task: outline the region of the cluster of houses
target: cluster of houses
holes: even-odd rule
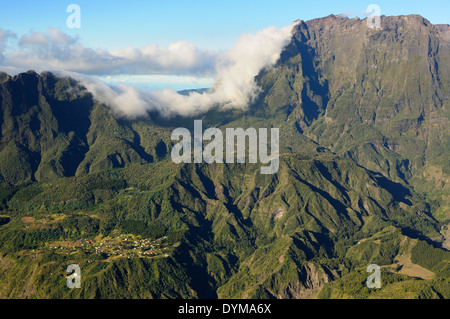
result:
[[[155,240],[148,238],[142,238],[135,236],[122,234],[114,237],[109,237],[99,240],[83,238],[70,245],[53,245],[48,248],[59,253],[68,255],[78,251],[82,251],[86,253],[101,254],[107,258],[114,257],[150,257],[161,256],[168,257],[169,255],[170,247],[176,247],[177,244],[168,245],[166,236]]]

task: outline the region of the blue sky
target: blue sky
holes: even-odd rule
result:
[[[13,31],[20,35],[31,31],[45,31],[47,27],[58,28],[71,35],[79,35],[83,44],[94,48],[113,49],[129,46],[138,47],[151,43],[156,43],[163,46],[176,41],[189,41],[202,48],[211,49],[229,49],[241,34],[254,32],[270,25],[281,27],[289,24],[296,19],[308,20],[329,15],[349,12],[351,16],[360,15],[372,3],[378,4],[383,15],[421,14],[435,24],[442,23],[450,23],[450,0],[408,1],[386,1],[374,0],[365,2],[353,0],[348,1],[260,0],[229,0],[225,1],[203,0],[166,0],[162,1],[144,0],[110,0],[106,1],[94,0],[73,0],[69,1],[59,0],[0,0],[0,28]],[[81,18],[82,24],[80,29],[69,29],[66,25],[66,7],[73,2],[81,7]]]
[[[281,28],[289,25],[297,19],[308,20],[335,14],[346,14],[350,17],[358,16],[365,19],[365,9],[373,3],[380,7],[382,15],[420,14],[435,24],[449,23],[450,0],[408,1],[376,0],[364,1],[350,0],[346,1],[262,0],[189,0],[166,0],[162,1],[146,0],[22,0],[0,0],[0,68],[7,66],[38,69],[62,69],[90,75],[100,76],[103,81],[113,84],[124,82],[147,89],[159,89],[167,86],[178,89],[212,86],[219,61],[223,60],[225,52],[233,47],[242,34],[254,34],[270,26]],[[69,14],[65,9],[72,3],[81,6],[81,28],[69,28],[66,23]]]

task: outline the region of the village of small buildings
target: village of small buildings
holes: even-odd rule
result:
[[[127,234],[117,234],[117,236],[109,236],[103,237],[100,235],[94,238],[82,238],[73,242],[69,241],[57,242],[49,243],[43,250],[43,252],[54,252],[58,254],[73,255],[79,252],[101,255],[104,257],[104,261],[108,262],[112,260],[120,258],[143,257],[153,258],[158,257],[168,257],[172,247],[177,247],[177,243],[170,245],[167,241],[167,236],[153,240],[139,236]]]
[[[108,236],[99,235],[93,238],[82,238],[75,240],[65,240],[49,242],[45,243],[43,247],[30,251],[29,256],[33,259],[43,253],[55,253],[59,255],[64,255],[68,257],[75,257],[81,253],[86,257],[90,263],[90,255],[92,260],[101,260],[105,262],[109,262],[116,259],[137,257],[140,258],[161,258],[168,257],[172,251],[180,243],[171,243],[166,236],[155,239],[145,238],[139,235],[125,234],[116,229]],[[50,228],[49,223],[27,217],[21,219],[28,225],[24,229],[33,228]]]

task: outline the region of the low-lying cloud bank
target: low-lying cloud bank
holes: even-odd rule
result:
[[[41,72],[43,66],[60,75],[68,75],[79,81],[100,101],[111,106],[117,114],[131,118],[146,116],[149,111],[156,111],[165,116],[177,115],[188,116],[204,113],[214,107],[233,108],[244,108],[258,95],[259,91],[254,79],[261,70],[272,67],[278,60],[283,49],[291,40],[294,24],[281,28],[269,27],[254,34],[243,34],[230,51],[214,53],[197,49],[194,45],[186,42],[175,43],[166,48],[153,45],[138,49],[129,48],[109,52],[90,49],[79,44],[77,39],[70,37],[59,30],[50,28],[46,34],[35,32],[18,40],[24,51],[13,51],[0,56],[0,63],[10,67],[36,69]],[[169,88],[161,90],[143,91],[126,84],[110,86],[98,79],[85,75],[92,74],[140,74],[139,72],[150,74],[162,74],[215,75],[215,84],[208,92],[202,93],[193,92],[188,95],[181,95]],[[3,48],[7,38],[14,36],[4,31],[0,35],[0,48]],[[35,67],[41,65],[41,70]]]
[[[58,29],[48,27],[47,32],[32,32],[19,38],[13,32],[0,29],[0,55],[3,50],[3,60],[0,65],[15,67],[21,69],[33,69],[39,72],[49,70],[62,70],[90,75],[106,75],[129,74],[141,75],[148,74],[171,74],[201,76],[210,76],[215,74],[217,61],[221,59],[222,52],[214,52],[198,48],[193,44],[185,41],[172,43],[167,48],[154,44],[139,48],[129,47],[110,51],[99,49],[93,49],[82,45],[79,38],[71,36]],[[11,39],[17,39],[15,45],[7,45]],[[12,49],[5,51],[8,46]]]

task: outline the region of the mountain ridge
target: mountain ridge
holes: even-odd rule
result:
[[[0,238],[0,296],[7,298],[25,297],[44,298],[255,298],[437,298],[450,296],[449,252],[441,248],[444,238],[440,231],[449,223],[450,137],[450,79],[447,37],[448,27],[433,25],[420,16],[381,17],[381,29],[369,29],[364,20],[333,16],[301,22],[294,28],[292,39],[273,68],[262,70],[255,80],[263,91],[246,110],[213,109],[198,118],[178,117],[167,119],[153,113],[148,118],[130,119],[115,116],[111,108],[95,100],[94,96],[72,79],[31,71],[14,76],[0,73],[0,199],[2,220]],[[260,175],[258,164],[174,164],[170,158],[172,129],[181,126],[191,129],[194,119],[202,119],[205,127],[280,127],[280,170],[274,175]],[[96,245],[116,245],[113,239],[131,235],[134,241],[149,239],[165,247],[151,256],[140,255],[124,244],[117,245],[120,250],[99,254],[77,245],[81,239],[92,239]],[[76,291],[65,288],[65,265],[80,264],[86,284]],[[365,286],[365,268],[373,262],[383,267],[383,290],[373,291]],[[428,272],[425,280],[417,280],[414,271],[422,267]],[[409,273],[401,270],[411,264],[418,265]]]

